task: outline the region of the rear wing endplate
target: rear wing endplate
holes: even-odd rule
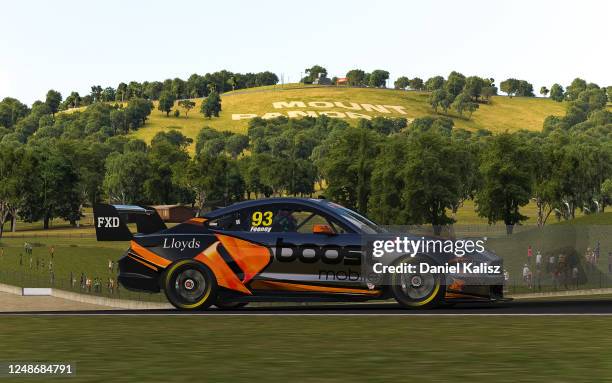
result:
[[[125,205],[95,204],[94,209],[94,223],[96,231],[96,237],[98,241],[127,241],[132,239],[135,235],[129,229],[128,224],[132,223],[136,223],[137,234],[151,234],[167,228],[165,224],[155,209],[147,206]]]

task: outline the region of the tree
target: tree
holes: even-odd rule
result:
[[[445,114],[450,104],[448,97],[448,94],[445,89],[437,89],[431,93],[429,99],[429,103],[437,114],[438,107],[441,107]]]
[[[484,87],[489,85],[485,80],[477,76],[471,76],[465,79],[464,92],[468,94],[473,100],[477,101],[482,94],[482,91]]]
[[[189,193],[184,192],[180,186],[172,179],[173,171],[173,167],[181,167],[186,166],[189,158],[186,148],[192,140],[186,137],[176,130],[169,130],[171,131],[157,133],[151,141],[151,146],[147,153],[148,160],[151,170],[144,184],[144,191],[147,199],[153,203],[166,204],[181,202],[189,202],[187,197]]]
[[[236,179],[236,175],[238,171],[237,163],[224,156],[210,156],[199,154],[183,166],[174,166],[173,181],[182,187],[192,192],[195,199],[195,204],[201,212],[207,204],[214,202],[225,204],[231,200],[238,199],[242,194],[245,187],[241,178]]]
[[[539,93],[543,96],[546,97],[550,91],[549,90],[546,86],[542,86],[540,89]]]
[[[98,102],[102,101],[102,96],[103,88],[99,85],[93,85],[95,86],[91,86],[91,95],[93,102]]]
[[[15,98],[5,97],[0,103],[0,126],[5,126],[3,127],[9,128],[13,127],[18,121],[26,116],[29,112],[28,107]]]
[[[445,79],[441,76],[436,76],[429,78],[425,83],[425,89],[431,92],[436,91],[434,90],[442,89],[444,86]]]
[[[318,164],[328,184],[325,195],[329,198],[338,202],[350,208],[354,208],[363,213],[367,212],[367,203],[372,186],[370,179],[374,165],[374,160],[378,152],[378,146],[381,136],[374,132],[360,127],[339,130],[336,134],[332,134],[321,144],[327,146],[327,154],[320,159]]]
[[[305,73],[307,73],[307,77],[306,75],[301,81],[302,83],[307,84],[311,84],[313,83],[315,79],[319,78],[320,75],[325,76],[327,76],[327,69],[323,67],[318,65],[314,65],[313,67],[305,69]]]
[[[115,89],[111,87],[107,87],[103,90],[102,95],[102,100],[107,102],[114,101],[115,101],[115,95],[116,97],[115,90]]]
[[[410,81],[407,76],[402,76],[398,78],[397,78],[395,82],[394,83],[394,88],[397,89],[405,89],[410,85]]]
[[[45,103],[50,109],[54,117],[55,113],[59,110],[59,107],[62,101],[62,97],[60,93],[52,89],[47,92],[46,97]]]
[[[501,91],[505,92],[510,98],[518,92],[519,86],[519,80],[512,78],[510,78],[500,83],[500,87]]]
[[[366,74],[363,70],[357,69],[352,69],[346,73],[346,77],[348,81],[348,85],[353,86],[366,86],[367,84],[365,80]]]
[[[79,176],[74,157],[70,155],[72,143],[65,141],[58,141],[48,139],[37,142],[29,148],[31,158],[27,161],[32,167],[26,172],[21,174],[28,186],[22,189],[21,203],[19,209],[21,218],[27,222],[42,220],[44,229],[48,229],[53,218],[60,217],[75,223],[79,218],[79,207],[81,203],[81,196],[79,188]]]
[[[464,111],[468,111],[470,117],[475,110],[478,109],[479,105],[473,101],[469,94],[465,92],[463,92],[457,96],[453,102],[451,106],[458,112],[461,117]]]
[[[236,87],[237,82],[235,76],[231,76],[228,80],[227,83],[232,87],[232,91],[234,91]]]
[[[550,94],[550,98],[555,101],[560,102],[564,100],[565,99],[565,95],[564,90],[562,86],[556,83],[551,87]]]
[[[518,86],[518,88],[516,94],[517,96],[526,97],[533,97],[535,96],[533,92],[533,85],[528,82],[524,80],[520,80]]]
[[[195,107],[195,102],[188,99],[186,99],[178,102],[178,105],[184,108],[185,110],[185,117],[187,117],[188,113],[191,109]]]
[[[132,127],[135,129],[145,124],[147,118],[150,114],[152,110],[153,106],[152,102],[148,100],[141,98],[131,98],[125,110],[126,116]]]
[[[158,107],[158,111],[159,110],[166,113],[166,117],[168,117],[170,112],[173,108],[174,107],[175,97],[172,93],[167,91],[163,91],[160,95]]]
[[[8,218],[11,217],[13,222],[12,229],[14,230],[14,224],[18,209],[21,193],[23,179],[20,173],[22,165],[22,157],[24,152],[22,148],[16,148],[8,144],[0,144],[0,239],[2,238],[4,227]]]
[[[122,82],[117,86],[117,87],[115,100],[123,102],[127,97],[128,99],[128,85]]]
[[[372,87],[385,87],[386,81],[387,81],[389,77],[389,72],[384,70],[383,70],[378,69],[373,71],[370,75],[369,80],[369,86]]]
[[[411,89],[419,91],[424,89],[424,85],[423,80],[417,77],[416,77],[412,79],[411,79],[409,83]]]
[[[580,78],[576,78],[572,81],[571,85],[568,86],[566,90],[566,98],[571,101],[577,99],[580,93],[587,89],[587,85],[586,81]]]
[[[130,204],[134,204],[144,202],[144,185],[149,175],[149,164],[146,153],[140,152],[127,152],[123,154],[114,152],[107,157],[105,164],[105,173],[103,186],[108,196],[109,202],[113,203]]]
[[[215,117],[219,117],[219,113],[220,113],[222,109],[221,104],[221,99],[219,95],[216,91],[212,91],[208,96],[202,103],[201,108],[201,113],[207,118]]]
[[[490,86],[486,86],[482,88],[481,93],[481,97],[483,97],[488,103],[492,96],[497,95],[497,87],[496,87],[492,85]]]
[[[479,168],[482,183],[476,195],[477,212],[481,216],[487,218],[490,224],[501,220],[507,225],[507,233],[511,235],[514,225],[528,218],[519,213],[520,208],[528,203],[531,195],[531,175],[530,152],[528,146],[515,135],[507,133],[502,133],[489,138],[481,156]]]
[[[452,71],[449,75],[447,80],[445,84],[445,88],[447,92],[451,102],[455,99],[454,98],[462,92],[465,85],[466,80],[464,75],[456,71]]]
[[[234,134],[227,138],[225,145],[225,150],[230,154],[233,159],[235,159],[248,147],[249,141],[249,137],[241,134]]]

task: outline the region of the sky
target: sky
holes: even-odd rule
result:
[[[223,69],[238,72],[272,71],[287,82],[297,82],[306,67],[318,64],[327,68],[330,77],[343,75],[350,69],[385,69],[391,73],[391,81],[400,76],[427,78],[436,75],[447,76],[453,69],[468,75],[492,77],[498,82],[509,77],[528,80],[538,89],[556,82],[567,86],[575,76],[603,85],[612,85],[612,29],[609,22],[612,18],[612,1],[553,1],[543,0],[481,1],[463,0],[401,1],[371,0],[367,1],[313,0],[307,2],[262,0],[184,1],[71,1],[65,0],[43,1],[20,0],[3,3],[0,20],[0,99],[10,96],[29,104],[38,99],[44,99],[47,90],[56,89],[65,96],[75,89],[82,95],[88,94],[92,85],[115,86],[122,81],[152,81],[178,77],[186,79],[193,73],[203,74]]]

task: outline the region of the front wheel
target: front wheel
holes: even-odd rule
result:
[[[170,267],[166,273],[164,279],[164,291],[170,303],[177,308],[183,310],[193,310],[207,308],[214,302],[216,293],[217,285],[216,280],[212,272],[206,266],[191,260],[185,260],[178,262]]]
[[[445,291],[442,275],[433,273],[422,273],[416,272],[414,273],[394,273],[391,277],[391,289],[394,297],[399,304],[407,308],[415,309],[434,308],[442,303]],[[430,263],[432,262],[418,257],[413,258],[409,257],[403,257],[396,264],[406,263],[417,264],[417,272],[419,268],[418,263],[425,262]]]

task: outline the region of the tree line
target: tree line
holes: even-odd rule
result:
[[[366,214],[384,224],[432,224],[436,230],[455,221],[454,215],[465,200],[474,199],[478,214],[492,223],[502,222],[510,227],[526,220],[520,209],[533,199],[537,206],[539,225],[544,225],[552,214],[563,220],[573,218],[576,211],[599,212],[612,202],[612,113],[606,109],[607,97],[604,89],[586,86],[568,105],[565,116],[548,116],[542,130],[495,134],[485,129],[473,132],[453,127],[453,119],[434,115],[415,119],[409,125],[405,119],[377,118],[359,121],[356,127],[349,126],[347,122],[322,116],[318,118],[251,120],[246,135],[203,128],[195,139],[195,155],[189,156],[188,147],[194,142],[175,130],[158,133],[149,144],[126,136],[122,116],[130,127],[141,125],[150,111],[150,100],[132,99],[124,109],[98,102],[81,111],[54,115],[49,105],[40,103],[14,125],[16,130],[3,135],[0,145],[0,227],[12,215],[29,222],[42,220],[47,228],[51,219],[59,217],[76,224],[82,215],[83,207],[101,201],[128,204],[190,204],[200,208],[226,204],[243,199],[284,195],[307,196],[319,194]]]

